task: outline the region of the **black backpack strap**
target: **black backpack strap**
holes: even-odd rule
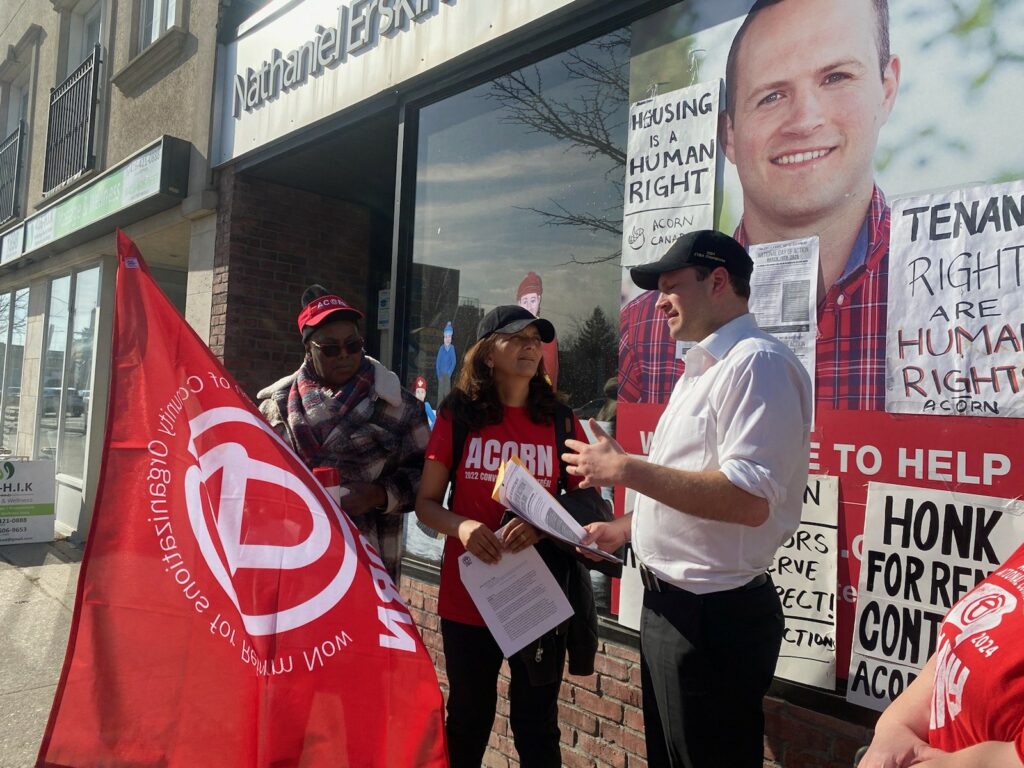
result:
[[[562,456],[567,450],[565,441],[570,438],[575,439],[574,420],[574,414],[571,408],[562,402],[556,406],[555,421],[556,449],[559,466],[559,473],[557,482],[558,496],[567,491],[567,480],[568,476],[567,465]]]
[[[449,498],[453,503],[454,498],[457,472],[460,466],[467,436],[467,432],[466,425],[459,420],[452,417],[452,466],[449,473],[449,483],[450,487]]]
[[[452,418],[452,450],[453,462],[449,472],[449,481],[450,491],[448,497],[448,502],[450,506],[454,504],[454,499],[457,471],[461,464],[462,456],[467,435],[467,431],[465,425]],[[423,533],[431,538],[442,538],[441,534],[418,520],[417,525]]]

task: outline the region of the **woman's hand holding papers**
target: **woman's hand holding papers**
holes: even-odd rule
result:
[[[465,549],[486,563],[493,564],[498,562],[501,558],[502,551],[518,552],[536,543],[541,536],[538,530],[520,518],[514,518],[496,533],[481,522],[469,519],[463,520],[458,527],[458,536]]]
[[[465,519],[458,525],[457,534],[465,549],[486,563],[493,564],[501,559],[502,543],[496,534],[479,520]]]
[[[540,533],[530,524],[518,517],[514,517],[502,530],[505,549],[514,552],[518,552],[536,543],[540,538]]]

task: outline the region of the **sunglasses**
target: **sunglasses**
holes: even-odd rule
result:
[[[310,343],[318,349],[325,357],[332,358],[336,357],[341,353],[342,349],[349,355],[355,355],[363,349],[364,340],[360,338],[354,338],[339,344],[334,342],[323,344],[311,340]]]

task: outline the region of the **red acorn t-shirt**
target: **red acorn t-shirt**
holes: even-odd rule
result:
[[[1019,758],[1024,762],[1024,643],[1020,642],[1024,634],[1024,548],[1023,544],[1002,566],[954,605],[941,624],[931,709],[929,743],[945,751],[952,752],[986,741],[1013,742]]]
[[[555,429],[553,424],[538,424],[531,421],[525,408],[505,407],[503,421],[467,435],[460,467],[456,476],[455,497],[451,507],[454,512],[465,517],[480,521],[493,530],[498,529],[505,508],[491,498],[499,466],[512,455],[516,455],[539,481],[552,492],[556,493],[559,464],[555,446]],[[442,563],[438,610],[442,618],[483,627],[484,622],[461,581],[457,560],[466,550],[456,535],[446,539]],[[426,452],[426,459],[435,460],[450,469],[452,465],[452,424],[450,415],[443,412],[438,414]],[[575,436],[582,441],[587,441],[579,421],[574,418]],[[567,482],[570,489],[578,486],[579,479],[567,474]]]

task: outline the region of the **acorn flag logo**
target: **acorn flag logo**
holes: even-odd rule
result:
[[[438,768],[446,765],[441,695],[433,666],[408,610],[379,557],[288,446],[269,428],[247,397],[156,286],[134,244],[120,232],[109,412],[96,506],[80,578],[66,660],[39,755],[38,766],[138,766],[256,768],[290,765],[412,766]]]

